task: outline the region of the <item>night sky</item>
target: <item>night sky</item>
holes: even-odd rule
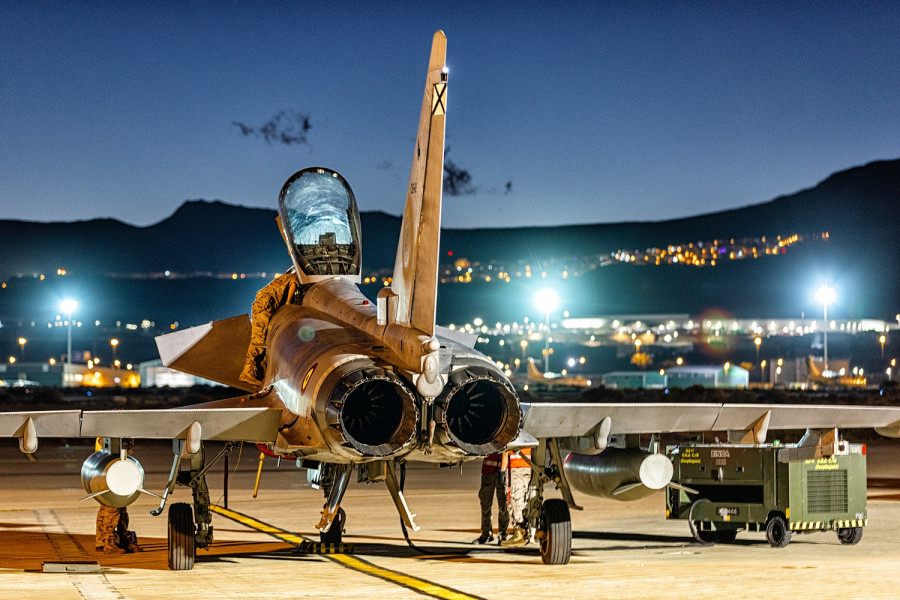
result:
[[[448,36],[449,93],[447,127],[448,158],[472,175],[473,194],[444,197],[444,224],[453,227],[504,226],[670,219],[756,203],[812,186],[835,171],[900,154],[900,2],[474,3],[390,2],[192,3],[67,2],[4,0],[0,12],[0,218],[49,221],[111,217],[143,227],[166,218],[186,199],[215,199],[248,206],[274,208],[282,182],[299,168],[321,164],[341,172],[353,187],[361,210],[402,211],[432,33],[442,28]],[[243,134],[236,121],[256,130],[282,111],[308,117],[307,142],[289,145]]]

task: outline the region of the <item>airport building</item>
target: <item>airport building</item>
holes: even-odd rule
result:
[[[16,362],[12,364],[0,364],[0,380],[4,386],[17,387],[43,386],[48,387],[113,387],[134,388],[140,386],[140,376],[137,371],[83,364],[71,364],[56,362],[52,364],[45,362]]]
[[[623,371],[607,373],[602,378],[603,383],[606,387],[615,388],[645,389],[678,388],[684,388],[696,385],[711,388],[746,388],[749,384],[749,371],[741,367],[730,365],[727,369],[723,366],[712,365],[710,366],[683,366],[657,371]]]
[[[200,377],[179,371],[162,365],[161,359],[158,359],[144,362],[139,365],[141,387],[190,387],[196,385],[204,385],[221,386],[223,384]]]

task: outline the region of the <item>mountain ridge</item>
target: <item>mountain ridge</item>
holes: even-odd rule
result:
[[[872,314],[894,315],[900,307],[900,286],[891,275],[900,257],[900,238],[891,234],[889,227],[900,219],[900,163],[900,159],[874,162],[832,174],[812,187],[749,206],[665,221],[442,230],[441,261],[445,266],[460,258],[512,272],[529,264],[539,271],[555,261],[607,256],[618,250],[635,250],[704,241],[829,233],[827,243],[801,244],[782,257],[739,261],[709,269],[677,265],[647,269],[621,264],[583,274],[582,283],[595,291],[583,303],[585,312],[640,311],[692,310],[715,304],[739,314],[751,311],[750,302],[782,314],[792,314],[793,304],[768,290],[803,283],[810,286],[815,276],[828,276],[829,270],[846,280],[844,297]],[[276,210],[233,205],[219,200],[187,200],[169,216],[153,225],[138,227],[110,218],[70,222],[0,221],[0,239],[15,240],[0,256],[0,280],[39,274],[52,275],[62,267],[72,275],[96,276],[171,273],[216,275],[283,271],[291,263],[275,224]],[[363,274],[389,275],[393,269],[401,218],[377,210],[361,212]],[[496,295],[513,292],[474,283],[465,290],[442,290],[439,303],[505,302]],[[527,296],[526,288],[514,293]]]

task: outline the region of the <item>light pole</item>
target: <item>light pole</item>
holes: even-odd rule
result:
[[[882,361],[884,358],[884,346],[886,341],[886,337],[884,334],[880,335],[879,340],[881,347],[881,355]]]
[[[757,336],[754,340],[755,347],[756,351],[756,362],[758,366],[760,363],[759,358],[759,354],[760,348],[762,341],[761,337]],[[761,379],[760,379],[762,382],[762,371],[761,374]]]
[[[24,347],[27,342],[27,339],[23,337],[19,337],[18,339],[18,343],[20,346],[20,359],[24,361]]]
[[[112,348],[113,357],[113,361],[115,364],[116,360],[116,352],[119,341],[117,338],[113,338],[110,340],[110,344]]]
[[[549,363],[550,313],[558,307],[559,303],[559,296],[555,291],[549,288],[542,288],[536,294],[534,299],[536,307],[544,313],[546,330],[545,334],[544,361],[544,373],[549,372]]]
[[[73,299],[65,299],[60,304],[60,309],[67,317],[67,348],[66,363],[71,366],[72,352],[72,340],[71,336],[72,332],[72,313],[78,308],[78,302]]]
[[[827,286],[821,286],[816,292],[815,297],[823,306],[824,338],[824,351],[823,374],[828,371],[828,353],[827,332],[828,328],[827,315],[827,308],[829,304],[834,302],[836,296],[834,288]]]

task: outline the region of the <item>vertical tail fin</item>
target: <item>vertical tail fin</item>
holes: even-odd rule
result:
[[[391,316],[394,322],[412,327],[430,335],[434,334],[437,285],[444,153],[444,143],[447,73],[445,65],[446,55],[446,37],[442,31],[437,31],[434,35],[406,202],[395,263],[391,291],[395,298],[397,312]]]
[[[533,358],[529,357],[527,360],[527,366],[528,380],[533,381],[542,381],[545,379],[545,375],[538,369]]]

